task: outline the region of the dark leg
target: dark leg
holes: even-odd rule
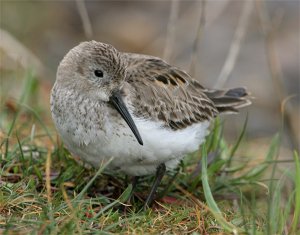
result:
[[[132,185],[132,189],[127,201],[130,203],[132,197],[136,188],[139,178],[139,176],[134,176],[131,183]]]
[[[147,198],[145,203],[144,208],[145,209],[151,206],[152,202],[153,202],[154,198],[157,188],[161,181],[163,176],[164,176],[166,169],[166,167],[164,163],[161,163],[157,168],[155,180],[151,188],[151,190]]]
[[[131,200],[135,191],[139,178],[139,176],[135,176],[132,178],[131,185],[132,183],[132,188],[130,194],[127,199],[126,204],[131,204]],[[121,204],[116,207],[116,209],[120,212],[126,213],[128,208],[127,207],[126,205]]]

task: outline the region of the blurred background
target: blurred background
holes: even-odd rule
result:
[[[148,54],[164,58],[168,62],[188,72],[205,86],[213,88],[247,87],[254,98],[253,105],[242,110],[240,115],[224,116],[225,128],[224,132],[230,142],[237,138],[248,115],[246,139],[244,148],[247,156],[264,154],[273,136],[283,130],[283,138],[281,152],[281,157],[292,158],[291,151],[299,148],[300,133],[299,122],[299,92],[300,88],[299,59],[300,44],[299,35],[299,1],[226,0],[218,1],[165,1],[91,1],[87,0],[61,1],[27,1],[1,0],[0,4],[1,10],[0,35],[1,111],[11,108],[11,101],[19,99],[29,71],[36,75],[39,85],[37,98],[34,102],[41,108],[37,111],[42,114],[45,123],[51,125],[51,129],[55,134],[49,110],[49,98],[50,90],[55,80],[55,75],[58,64],[67,52],[82,41],[93,40],[109,43],[119,50],[123,51]]]

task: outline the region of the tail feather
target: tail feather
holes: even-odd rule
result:
[[[240,88],[236,88],[230,89],[225,93],[226,96],[233,97],[238,97],[236,98],[243,97],[250,95],[248,94],[246,89],[241,87]]]
[[[251,104],[251,99],[250,95],[245,88],[239,87],[240,88],[235,88],[227,90],[206,90],[205,92],[208,97],[209,98],[214,102],[215,106],[220,113],[237,113],[239,108],[241,108],[247,106]]]

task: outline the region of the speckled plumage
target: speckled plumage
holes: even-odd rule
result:
[[[130,175],[144,175],[154,173],[158,164],[165,163],[168,168],[174,168],[185,154],[195,151],[204,140],[210,121],[221,112],[236,112],[238,108],[250,104],[245,88],[237,88],[229,90],[209,90],[202,87],[198,82],[183,71],[170,65],[158,58],[151,56],[119,52],[110,45],[98,42],[92,41],[82,43],[70,51],[64,58],[60,64],[57,73],[57,78],[51,94],[51,108],[52,116],[59,134],[70,152],[96,167],[106,160],[113,158],[109,168],[123,172]],[[117,91],[120,95],[131,116],[140,135],[143,145],[139,144],[137,135],[132,131],[111,102],[111,98]],[[95,70],[101,70],[103,77],[95,77]]]

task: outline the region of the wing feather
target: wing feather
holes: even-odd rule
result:
[[[131,95],[132,107],[135,107],[134,114],[139,117],[162,121],[169,127],[175,130],[184,128],[198,122],[202,122],[214,118],[218,113],[217,109],[212,101],[205,93],[205,89],[198,82],[183,71],[166,63],[166,62],[158,58],[144,55],[124,53],[124,56],[128,62],[126,82],[131,86],[126,86],[130,90],[128,95]]]

